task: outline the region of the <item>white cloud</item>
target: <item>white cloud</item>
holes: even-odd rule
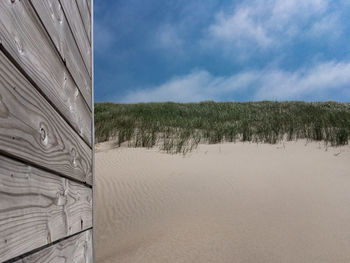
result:
[[[268,46],[273,42],[267,34],[266,30],[263,25],[253,20],[253,16],[251,8],[239,8],[233,16],[227,15],[220,11],[216,16],[216,23],[209,27],[209,34],[218,40],[228,42],[231,44],[233,43],[238,46],[242,47],[244,45],[248,42],[254,42],[251,44],[256,44],[262,47]]]
[[[338,92],[342,93],[350,88],[350,63],[325,62],[307,70],[300,70],[293,72],[281,71],[281,70],[266,72],[260,81],[261,82],[261,86],[255,94],[255,99],[301,99],[306,96],[318,98],[328,99],[329,93]]]
[[[127,96],[122,99],[122,102],[140,102],[171,101],[186,102],[218,99],[225,93],[234,91],[240,88],[240,87],[249,85],[254,77],[254,72],[249,72],[240,74],[230,77],[215,77],[203,69],[199,71],[194,71],[187,75],[173,78],[160,86],[143,89],[134,92],[130,92]]]
[[[209,88],[210,84],[213,80],[213,78],[208,72],[204,71],[197,71],[189,74],[185,76],[176,77],[157,87],[150,88],[137,91],[129,93],[121,102],[139,102],[162,101],[179,101],[184,102],[195,101],[199,101],[207,99],[213,95]]]
[[[250,93],[250,97],[256,100],[270,99],[275,100],[303,99],[306,97],[322,100],[328,100],[330,93],[336,94],[336,93],[349,95],[348,91],[350,84],[350,63],[338,63],[333,61],[318,64],[308,69],[303,69],[295,71],[286,71],[279,69],[269,69],[257,71],[248,71],[228,76],[214,76],[204,70],[200,70],[194,71],[187,75],[175,77],[161,85],[144,89],[137,90],[128,94],[120,101],[125,103],[136,102],[149,102],[164,101],[191,102],[207,100],[222,100],[229,97],[235,97],[235,94],[245,92]],[[350,100],[350,97],[342,99]]]
[[[340,21],[341,14],[330,10],[329,0],[272,0],[268,1],[264,0],[247,0],[240,4],[230,11],[220,11],[216,13],[214,22],[208,26],[207,35],[203,38],[201,42],[205,48],[209,47],[222,50],[226,53],[229,52],[235,55],[241,56],[240,52],[244,52],[249,54],[253,54],[255,49],[262,49],[273,48],[287,44],[304,37],[311,38],[317,33],[341,32],[342,24],[337,22]]]

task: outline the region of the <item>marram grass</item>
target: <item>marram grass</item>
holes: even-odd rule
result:
[[[324,142],[333,146],[348,144],[350,137],[350,103],[324,102],[301,102],[297,101],[283,102],[264,101],[260,102],[218,102],[207,101],[198,103],[175,103],[171,102],[157,103],[122,104],[106,103],[95,103],[95,133],[96,141],[100,142],[112,139],[119,145],[126,143],[131,147],[152,147],[156,145],[169,153],[188,152],[197,146],[199,142],[212,144],[223,142],[248,141],[274,144],[282,140],[288,140],[305,139]]]

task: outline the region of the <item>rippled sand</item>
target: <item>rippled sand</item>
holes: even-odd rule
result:
[[[109,143],[98,145],[95,157],[96,167],[95,239],[96,258],[98,263],[120,262],[143,263],[187,262],[284,263],[334,263],[350,262],[350,147],[330,148],[326,151],[323,144],[298,141],[276,145],[241,143],[229,143],[213,145],[200,145],[196,151],[185,156],[164,154],[155,149],[125,148],[109,149]]]

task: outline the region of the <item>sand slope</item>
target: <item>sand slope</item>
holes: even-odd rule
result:
[[[120,148],[107,150],[109,145],[98,145],[95,158],[96,164],[96,191],[95,220],[96,226],[95,245],[98,263],[119,262],[181,262],[290,263],[350,262],[350,147],[324,149],[318,142],[305,145],[305,141],[286,142],[284,147],[280,145],[229,143],[214,145],[200,145],[196,151],[186,156],[165,154],[153,149]]]

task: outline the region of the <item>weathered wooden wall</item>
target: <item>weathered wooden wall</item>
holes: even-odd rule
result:
[[[0,0],[0,262],[93,262],[93,217],[93,107],[92,16],[93,12],[91,0]]]

